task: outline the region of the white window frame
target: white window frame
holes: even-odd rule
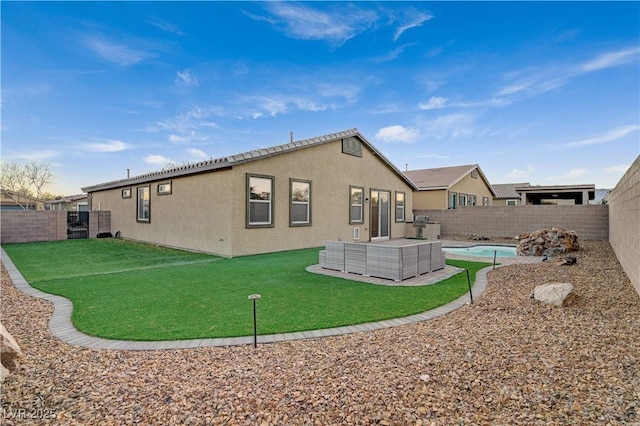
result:
[[[472,206],[476,206],[477,204],[477,196],[475,195],[469,195],[469,200],[468,205]]]
[[[137,222],[148,223],[150,222],[150,214],[151,210],[150,201],[150,187],[148,186],[137,187],[137,202],[136,206],[137,214]],[[146,193],[146,201],[145,199],[145,192]],[[146,218],[145,215],[145,209],[146,211]],[[147,202],[145,206],[145,201]]]
[[[516,206],[517,204],[517,200],[513,199],[509,200],[506,200],[506,205],[509,206]]]
[[[355,186],[351,185],[349,193],[349,224],[359,224],[364,223],[364,200],[365,188],[360,186]],[[361,194],[360,199],[360,203],[353,203],[353,196],[355,192],[359,192]],[[353,211],[354,207],[358,208],[360,215],[359,219],[354,219],[353,215]]]
[[[458,196],[457,192],[448,192],[448,209],[456,209],[457,207],[458,200]]]
[[[459,206],[467,206],[468,204],[468,196],[469,195],[460,193],[459,196]]]
[[[172,182],[171,181],[167,182],[159,183],[157,187],[157,194],[160,195],[168,195],[172,194]]]
[[[483,197],[483,206],[489,206],[489,198],[487,197]]]
[[[405,212],[406,200],[406,196],[405,192],[399,191],[395,191],[395,222],[405,222],[406,218]],[[402,200],[399,204],[398,196],[402,196]]]

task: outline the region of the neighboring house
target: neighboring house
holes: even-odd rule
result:
[[[496,195],[495,196],[492,204],[498,206],[514,206],[522,204],[521,199],[521,195],[517,190],[516,192],[516,187],[528,187],[531,185],[528,183],[508,183],[506,184],[493,184],[492,187]]]
[[[53,200],[47,200],[45,203],[45,210],[79,211],[88,211],[88,198],[87,194],[78,194],[69,196],[59,197]]]
[[[162,245],[229,256],[235,256],[322,246],[327,240],[364,241],[405,237],[407,216],[412,210],[412,193],[417,188],[356,129],[346,131],[184,166],[82,188],[89,196],[90,210],[107,210],[111,212],[111,232],[125,238]]]
[[[36,198],[28,195],[22,195],[12,191],[1,189],[0,192],[0,210],[44,210],[44,203]]]
[[[418,188],[418,192],[413,194],[413,209],[453,209],[465,206],[487,206],[491,204],[496,194],[478,164],[457,166],[407,171],[403,172]]]
[[[521,204],[526,205],[584,205],[589,204],[589,200],[595,200],[595,185],[591,184],[583,185],[568,185],[532,186],[530,185],[514,188],[521,196]]]

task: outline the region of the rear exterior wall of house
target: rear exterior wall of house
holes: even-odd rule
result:
[[[227,256],[236,256],[322,246],[328,240],[354,241],[354,228],[358,228],[359,241],[369,241],[370,235],[372,190],[388,191],[390,198],[390,238],[405,237],[405,220],[396,221],[396,194],[403,194],[405,219],[410,219],[412,188],[363,144],[361,157],[342,153],[342,144],[339,140],[287,152],[239,164],[226,169],[96,192],[92,193],[92,209],[110,210],[112,214],[111,228],[113,233],[120,231],[123,238]],[[247,219],[249,200],[248,176],[272,182],[272,213],[271,224],[263,226],[250,226]],[[291,194],[292,181],[307,183],[310,189],[310,224],[292,223],[290,210],[292,205]],[[362,188],[364,199],[362,205],[362,222],[350,223],[351,187]],[[149,188],[150,217],[148,221],[137,221],[137,188]],[[158,185],[168,184],[172,187],[170,193],[164,195],[158,194]],[[130,198],[123,198],[123,189],[129,190]]]

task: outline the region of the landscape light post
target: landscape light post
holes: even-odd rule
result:
[[[257,319],[256,304],[256,300],[262,299],[260,294],[252,294],[248,296],[248,300],[252,300],[253,304],[253,314],[254,336],[254,348],[257,348]]]
[[[467,269],[465,269],[468,283],[469,293],[471,301],[471,304],[473,304],[473,300],[472,289],[470,279],[469,270]]]

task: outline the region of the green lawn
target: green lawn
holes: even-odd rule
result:
[[[2,245],[4,249],[32,286],[46,292],[63,296],[73,301],[74,307],[72,318],[74,325],[86,334],[112,339],[133,340],[163,340],[241,336],[253,334],[252,304],[247,298],[248,294],[259,293],[263,297],[258,302],[258,334],[283,333],[355,324],[405,316],[425,311],[450,302],[468,291],[466,274],[462,273],[434,285],[415,287],[378,286],[305,272],[305,266],[318,263],[318,248],[233,258],[229,259],[113,239],[94,239],[52,242]],[[473,281],[476,271],[490,264],[447,260],[448,264],[469,269]]]

